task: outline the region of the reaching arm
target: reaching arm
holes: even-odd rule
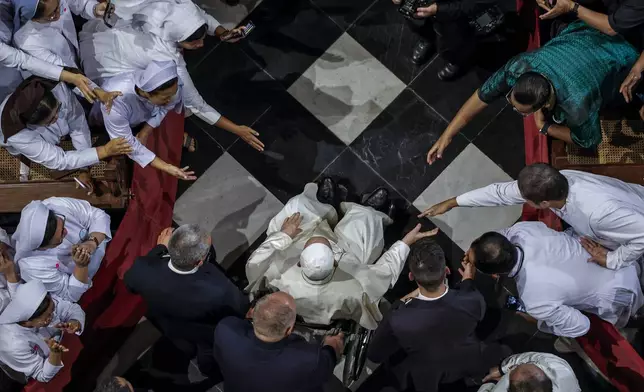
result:
[[[612,27],[609,21],[609,16],[605,14],[593,11],[581,5],[580,5],[578,9],[578,18],[582,20],[594,28],[610,36],[614,36],[618,34]]]
[[[381,273],[391,277],[389,288],[393,287],[396,283],[399,276],[405,265],[405,262],[410,252],[410,247],[402,241],[397,241],[377,260],[374,266],[381,269]]]
[[[111,139],[121,137],[125,139],[132,149],[132,151],[128,156],[142,167],[145,167],[155,159],[156,155],[141,143],[133,134],[129,123],[127,109],[125,106],[120,104],[119,99],[117,99],[114,104],[109,114],[106,112],[105,107],[101,104],[101,110],[103,117],[105,127]]]
[[[0,41],[0,65],[9,68],[18,68],[38,76],[53,80],[61,80],[61,75],[63,71],[62,67],[42,60],[32,56],[22,51]]]
[[[181,61],[177,68],[179,77],[183,84],[182,88],[184,105],[194,114],[209,124],[212,125],[216,124],[221,118],[221,114],[213,108],[201,97],[190,76],[186,67],[185,62]]]
[[[52,205],[56,211],[59,211],[68,218],[73,217],[81,227],[87,228],[89,234],[99,233],[111,240],[111,231],[110,226],[111,220],[108,214],[99,208],[93,207],[88,201],[71,198],[59,197],[53,197],[46,199],[48,205]]]
[[[26,376],[45,383],[51,380],[63,367],[62,362],[58,361],[54,364],[47,358],[43,358],[37,353],[33,351],[33,347],[26,341],[24,342],[16,342],[17,347],[9,353],[11,355],[3,355],[3,362],[14,370],[25,374]]]
[[[76,332],[77,335],[81,335],[84,328],[85,322],[85,313],[80,306],[76,303],[72,303],[63,299],[57,298],[56,307],[56,313],[61,322],[68,322],[74,320],[78,321],[81,325],[81,329]]]
[[[76,302],[81,298],[82,294],[88,290],[92,283],[88,279],[84,282],[76,278],[75,274],[69,275],[55,268],[44,268],[40,269],[31,267],[30,259],[33,264],[39,263],[36,256],[24,258],[19,261],[22,278],[26,281],[36,279],[41,281],[49,292],[71,302]],[[75,267],[77,270],[79,267]]]
[[[483,207],[504,206],[519,205],[525,203],[525,199],[521,196],[517,181],[502,183],[497,183],[465,193],[459,196],[455,200],[458,206],[469,207]]]
[[[566,305],[545,304],[534,306],[530,306],[526,304],[528,314],[538,320],[538,329],[544,332],[564,337],[576,338],[585,335],[588,331],[590,327],[590,320],[578,310]]]
[[[18,134],[13,136],[7,140],[9,145],[25,157],[33,162],[41,164],[49,169],[56,170],[68,170],[82,168],[96,164],[99,161],[96,149],[92,148],[81,150],[64,151],[61,147],[48,143],[33,131],[29,130],[23,130]]]

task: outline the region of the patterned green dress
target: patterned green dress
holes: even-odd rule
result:
[[[507,94],[522,74],[529,71],[540,73],[552,83],[556,92],[556,105],[552,113],[553,120],[570,128],[573,141],[583,147],[593,147],[601,142],[601,134],[599,112],[602,107],[619,102],[624,102],[619,91],[619,87],[639,55],[635,48],[620,36],[612,37],[604,34],[581,21],[577,21],[571,24],[556,37],[540,48],[533,51],[517,55],[487,80],[481,87],[478,94],[481,100],[488,103]]]

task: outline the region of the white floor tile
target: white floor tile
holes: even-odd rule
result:
[[[220,23],[226,28],[229,29],[236,27],[256,6],[260,4],[262,0],[239,0],[237,5],[232,6],[227,4],[222,0],[196,0],[195,3],[197,4],[216,19]]]
[[[262,185],[229,154],[225,152],[175,203],[173,220],[179,224],[198,224],[210,232],[217,255],[217,260],[224,268],[228,268],[266,229],[270,220],[282,209],[283,204]]]
[[[287,90],[346,144],[350,144],[405,88],[405,84],[401,81],[356,41],[345,33]]]
[[[473,144],[469,144],[459,155],[430,185],[412,204],[421,211],[437,203],[465,192],[497,182],[511,181],[513,179]],[[430,219],[457,244],[464,250],[468,249],[472,241],[485,232],[508,227],[515,223],[520,216],[522,210],[522,206],[513,206],[509,207],[467,208],[456,208],[444,215]]]

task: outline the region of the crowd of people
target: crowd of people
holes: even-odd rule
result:
[[[329,176],[308,184],[269,222],[265,240],[246,261],[247,288],[238,288],[214,261],[211,235],[195,224],[162,230],[151,252],[138,258],[124,276],[125,287],[145,300],[149,322],[189,357],[196,357],[199,370],[207,377],[223,379],[226,391],[322,391],[333,377],[334,369],[345,355],[345,344],[356,330],[372,331],[366,357],[382,366],[384,377],[377,387],[382,391],[437,392],[442,384],[466,380],[483,392],[573,392],[581,390],[572,366],[553,353],[517,352],[498,341],[482,341],[475,331],[486,315],[486,303],[475,282],[477,273],[516,283],[520,312],[542,332],[557,336],[557,350],[575,350],[575,339],[589,332],[592,314],[620,328],[644,314],[644,187],[608,177],[536,164],[523,168],[516,181],[494,184],[448,199],[423,211],[419,218],[435,217],[458,207],[508,206],[526,203],[534,208],[551,210],[570,226],[560,233],[539,222],[524,222],[479,236],[462,257],[459,284],[450,288],[447,277],[451,274],[443,250],[434,239],[439,230],[423,231],[419,223],[385,251],[385,230],[395,219],[395,209],[385,188],[352,197]],[[243,26],[229,30],[190,0],[122,1],[113,10],[108,3],[91,0],[0,0],[0,145],[10,153],[54,170],[79,170],[78,180],[91,192],[94,184],[88,168],[107,158],[125,154],[141,167],[152,167],[183,180],[195,180],[194,172],[165,162],[144,144],[170,110],[194,116],[238,136],[258,151],[265,148],[254,129],[228,120],[201,97],[187,70],[182,52],[202,47],[207,35],[232,45],[244,37]],[[537,50],[517,55],[493,75],[468,99],[426,157],[430,164],[441,157],[455,135],[488,105],[503,96],[520,116],[532,116],[541,134],[589,148],[601,142],[600,109],[637,97],[644,56],[638,56],[644,42],[644,6],[636,0],[604,0],[604,14],[589,2],[537,0],[545,19],[563,18],[552,39]],[[0,229],[0,368],[7,375],[48,382],[60,371],[67,348],[60,342],[64,334],[83,334],[86,316],[78,304],[99,269],[112,233],[108,214],[86,201],[63,197],[31,201],[23,210],[13,236]],[[422,64],[435,41],[447,64],[438,73],[442,80],[453,80],[471,63],[475,41],[471,19],[499,1],[439,1],[416,10],[417,19],[426,19],[411,60]],[[382,298],[396,284],[407,265],[415,290],[391,304]],[[112,377],[100,382],[99,392],[134,391],[127,379]],[[302,333],[302,328],[331,327],[340,321],[356,326],[348,330],[333,328],[319,335]],[[103,128],[110,141],[97,145],[90,130]],[[188,154],[198,149],[193,138],[184,133],[183,146]],[[59,144],[62,137],[71,137],[74,149],[66,152]],[[73,14],[87,20],[77,34]],[[21,164],[21,180],[29,180],[29,165]]]

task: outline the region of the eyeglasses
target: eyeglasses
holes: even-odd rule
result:
[[[511,95],[513,91],[513,89],[511,89],[506,95],[506,100],[508,103],[516,113],[520,114],[522,117],[526,117],[532,114],[533,114],[533,112],[527,113],[522,112],[517,109],[513,104],[511,100]]]

